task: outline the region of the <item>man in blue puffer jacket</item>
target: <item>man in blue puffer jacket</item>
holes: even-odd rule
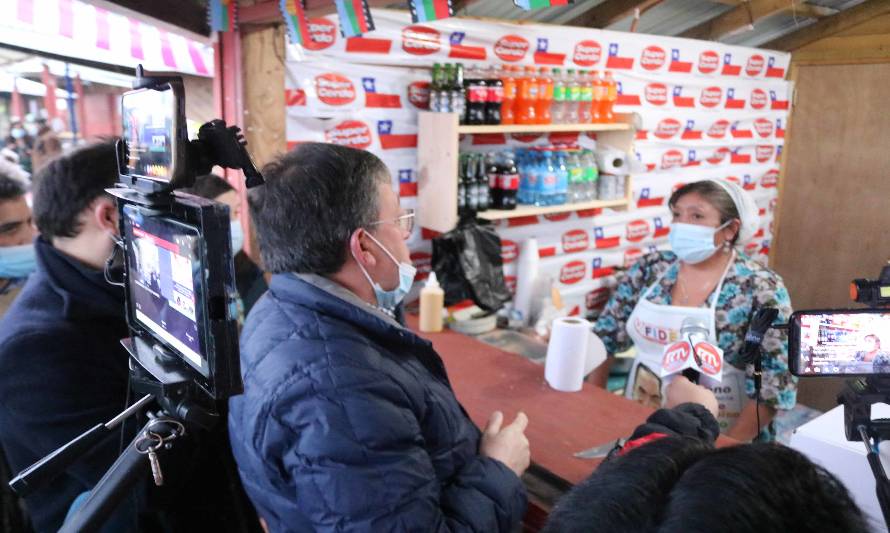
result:
[[[519,477],[529,464],[528,442],[523,433],[528,420],[521,412],[510,425],[502,427],[503,415],[494,412],[483,434],[476,428],[454,396],[442,361],[429,343],[404,327],[395,318],[396,307],[412,284],[414,271],[405,242],[413,224],[413,213],[401,210],[384,163],[368,152],[327,144],[308,142],[264,168],[266,184],[251,191],[249,201],[266,270],[274,273],[268,293],[257,303],[247,319],[242,336],[241,367],[246,393],[231,400],[229,422],[233,450],[245,488],[271,531],[453,531],[506,532],[514,529],[525,512],[526,495]]]

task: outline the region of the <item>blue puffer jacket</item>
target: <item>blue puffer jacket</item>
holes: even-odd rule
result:
[[[230,400],[229,424],[233,450],[245,488],[271,531],[454,531],[505,532],[514,529],[525,511],[526,497],[520,479],[501,462],[478,456],[480,434],[453,394],[443,364],[430,343],[364,305],[353,303],[292,274],[275,274],[268,292],[256,305],[247,320],[241,341],[241,367],[246,393]]]

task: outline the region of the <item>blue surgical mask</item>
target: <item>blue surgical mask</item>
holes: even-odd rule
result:
[[[243,248],[244,242],[244,235],[242,227],[239,221],[233,220],[230,226],[231,240],[232,250],[233,254],[237,254]]]
[[[700,225],[683,223],[672,223],[669,236],[671,247],[680,260],[690,264],[696,264],[704,261],[711,257],[719,248],[713,243],[716,232],[728,226],[731,220],[719,227],[715,228]]]
[[[13,138],[18,139],[23,138],[25,135],[25,130],[21,128],[13,128],[10,133]]]
[[[411,289],[416,273],[416,268],[411,264],[399,262],[395,257],[383,244],[369,233],[367,234],[387,255],[393,262],[397,264],[399,272],[399,285],[395,288],[388,291],[383,289],[378,283],[373,281],[361,263],[358,263],[363,273],[373,288],[377,302],[377,306],[388,311],[393,312],[398,304],[401,302]]]
[[[18,246],[4,247],[0,247],[0,278],[9,279],[23,278],[28,276],[35,270],[37,266],[35,249],[33,244],[27,244]]]

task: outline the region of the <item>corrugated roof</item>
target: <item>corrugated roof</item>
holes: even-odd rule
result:
[[[642,14],[636,32],[651,34],[675,36],[701,23],[718,16],[732,9],[731,6],[703,0],[666,0]],[[627,17],[618,23],[611,25],[609,29],[629,32],[633,18]]]

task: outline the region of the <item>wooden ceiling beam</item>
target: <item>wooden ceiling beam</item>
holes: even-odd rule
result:
[[[571,20],[565,23],[566,26],[574,26],[600,28],[605,28],[617,22],[634,14],[635,9],[639,9],[642,11],[661,0],[605,0]]]
[[[679,37],[684,37],[703,40],[716,40],[750,27],[759,21],[781,12],[791,10],[796,0],[750,0],[739,5],[723,14],[702,23],[682,33]],[[797,0],[797,6],[804,4]]]
[[[890,0],[867,0],[863,3],[842,11],[835,15],[824,18],[813,24],[764,44],[760,47],[784,51],[792,51],[811,43],[844,31],[861,24],[868,22],[877,17],[890,13]]]

